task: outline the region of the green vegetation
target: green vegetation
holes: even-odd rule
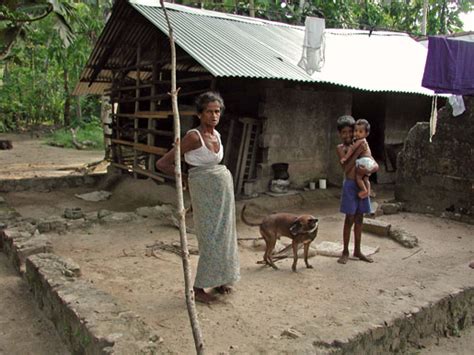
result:
[[[82,125],[76,128],[76,139],[80,144],[84,145],[84,149],[103,150],[104,148],[104,141],[103,132],[99,120],[95,120],[93,121]],[[73,143],[71,130],[67,128],[60,128],[55,131],[46,137],[45,143],[50,145],[67,148],[75,148]]]
[[[98,97],[73,97],[72,93],[81,72],[104,25],[114,0],[3,0],[0,5],[0,133],[41,124],[68,127],[75,127],[100,116],[100,103]],[[345,28],[406,31],[412,34],[422,34],[420,29],[424,3],[428,5],[427,34],[445,34],[461,31],[460,14],[474,10],[474,3],[470,0],[408,0],[404,1],[388,0],[238,0],[174,0],[177,3],[243,15],[253,14],[257,17],[294,24],[303,24],[306,16],[323,12],[328,28]]]
[[[89,121],[94,117],[100,116],[100,102],[98,97],[74,97],[72,93],[80,74],[105,23],[105,17],[111,6],[110,1],[31,0],[10,0],[0,6],[0,71],[2,75],[0,83],[0,132],[10,131],[42,124],[68,127]],[[19,33],[14,39],[12,33]]]

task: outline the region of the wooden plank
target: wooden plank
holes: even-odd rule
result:
[[[245,172],[245,168],[246,168],[249,151],[250,142],[250,138],[252,131],[252,124],[247,122],[243,120],[245,129],[244,130],[245,134],[243,138],[243,146],[244,144],[242,155],[243,156],[239,157],[241,160],[241,169],[240,169],[237,183],[237,187],[236,194],[239,195],[241,194],[243,186]]]
[[[112,139],[112,143],[123,146],[128,146],[139,151],[158,155],[162,156],[167,153],[168,150],[165,148],[149,146],[145,145],[147,144],[135,143],[128,141],[116,139]]]
[[[137,118],[152,119],[166,119],[173,115],[173,111],[137,111],[139,112],[128,114],[116,114],[112,116],[119,117]],[[196,113],[193,111],[180,111],[180,115],[183,116],[192,116]]]
[[[174,135],[175,134],[171,131],[160,130],[154,129],[138,128],[137,130],[138,132],[150,134],[156,136],[160,136],[173,137]],[[150,120],[150,122],[154,122],[156,121]],[[148,145],[154,145],[149,143],[148,143]]]
[[[114,88],[111,89],[110,92],[117,92],[121,91],[134,90],[144,88],[148,88],[152,87],[152,84],[141,84],[139,85],[135,85],[125,86]]]
[[[167,94],[163,94],[152,96],[146,96],[140,97],[139,101],[146,101],[157,100],[170,99],[170,95],[166,93]],[[180,92],[179,96],[182,97],[188,96],[192,96],[208,91],[209,89],[205,88],[207,89],[203,89],[187,92]],[[137,99],[133,98],[128,98],[124,99],[118,100],[119,103],[133,102]]]
[[[165,182],[167,178],[168,179],[174,179],[171,177],[165,176],[161,176],[161,174],[157,173],[152,173],[147,171],[140,168],[133,168],[130,166],[122,164],[114,163],[112,163],[112,165],[120,169],[124,170],[128,172],[132,172],[138,174],[146,176],[161,182]]]
[[[261,127],[261,125],[257,123],[256,127],[254,140],[252,148],[251,158],[248,176],[248,180],[253,179],[254,177],[256,165],[257,150],[258,146]]]
[[[141,46],[139,43],[136,50],[136,62],[137,68],[135,96],[137,100],[140,96],[140,72],[141,50]],[[137,129],[139,125],[138,117],[134,117],[134,145],[138,144],[138,133]],[[138,151],[134,148],[134,154],[133,167],[136,168],[138,164]],[[135,114],[140,110],[140,105],[139,101],[135,101]],[[134,172],[134,178],[137,178],[137,174],[138,173]]]
[[[213,80],[213,76],[205,75],[207,76],[202,76],[186,78],[178,80],[177,83],[179,85],[186,83],[201,81],[209,81]],[[160,80],[153,79],[152,81],[148,81],[139,85],[138,88],[152,88],[156,85],[169,85],[171,80],[164,80],[160,81]],[[111,88],[110,92],[114,92],[132,90],[138,89],[136,85],[130,85],[128,86],[124,86],[115,88]],[[152,93],[152,94],[153,97],[156,94]],[[104,83],[109,83],[108,81]]]
[[[231,151],[231,149],[230,149],[234,133],[235,127],[235,120],[231,120],[230,125],[230,126],[227,138],[226,143],[224,154],[224,165],[228,166],[228,162]]]
[[[147,125],[148,130],[147,137],[147,144],[150,146],[155,146],[155,135],[150,132],[155,131],[156,125],[156,120],[148,120]],[[157,64],[154,64],[152,68],[152,79],[153,85],[151,85],[151,96],[156,96],[157,90],[157,85],[155,85],[158,77],[158,73],[159,69]],[[148,168],[152,173],[156,172],[156,155],[150,155],[148,161]],[[159,55],[158,48],[158,44],[154,50],[154,63],[158,62]],[[150,111],[153,112],[157,109],[156,101],[152,100],[150,103]]]

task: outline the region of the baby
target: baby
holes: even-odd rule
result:
[[[370,187],[369,176],[360,172],[359,167],[363,166],[368,170],[372,170],[376,163],[371,154],[370,148],[366,149],[358,157],[356,161],[356,181],[360,191],[358,194],[359,198],[363,199],[368,197],[370,193]],[[347,151],[346,155],[341,160],[341,164],[348,160],[361,144],[367,143],[366,138],[370,132],[370,125],[368,121],[364,119],[360,119],[356,121],[354,132],[354,142]]]

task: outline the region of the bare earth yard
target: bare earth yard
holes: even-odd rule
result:
[[[291,260],[278,261],[279,271],[255,263],[262,258],[263,252],[253,246],[252,241],[241,241],[239,247],[241,262],[241,281],[237,283],[233,294],[222,298],[220,303],[209,306],[198,304],[198,311],[207,349],[211,354],[226,353],[313,353],[315,341],[328,342],[350,338],[368,328],[405,314],[457,289],[473,284],[474,270],[469,269],[468,263],[474,259],[473,227],[469,225],[435,217],[408,213],[402,213],[378,218],[415,234],[419,238],[421,251],[412,255],[417,249],[406,249],[392,240],[365,233],[363,237],[363,245],[381,248],[374,256],[374,264],[352,260],[346,265],[339,265],[333,257],[317,256],[309,259],[315,269],[305,269],[303,259],[299,260],[298,273],[291,272]],[[173,243],[179,240],[177,229],[164,220],[149,218],[141,218],[135,221],[119,224],[94,225],[90,229],[72,231],[65,234],[51,234],[55,253],[71,258],[81,266],[83,278],[114,296],[139,315],[163,337],[165,345],[175,353],[188,354],[193,352],[194,346],[183,294],[183,277],[180,257],[162,250],[156,256],[146,256],[146,246],[158,241]],[[93,190],[84,188],[68,189],[46,192],[19,192],[0,195],[24,217],[44,218],[53,215],[61,215],[65,207],[80,207],[85,211],[108,209],[118,211],[132,211],[141,206],[172,202],[174,195],[171,187],[158,185],[151,181],[139,180],[134,182],[123,181],[116,185],[110,201],[88,202],[75,198],[73,194]],[[305,192],[298,203],[280,209],[281,198],[265,198],[265,204],[258,200],[238,201],[239,208],[246,202],[254,205],[249,207],[249,218],[257,221],[268,212],[278,210],[310,213],[320,218],[320,226],[316,244],[322,241],[340,242],[344,216],[338,213],[338,189],[331,189],[324,192]],[[460,342],[442,339],[438,348],[435,340],[428,340],[422,344],[428,346],[422,354],[464,354],[474,347],[474,336],[471,330]],[[238,223],[239,238],[258,237],[258,229]],[[281,335],[290,327],[303,335],[295,339]],[[390,198],[391,192],[378,191],[378,202]],[[198,246],[193,234],[188,234],[192,248]],[[198,257],[190,256],[194,270]],[[0,289],[5,280],[0,277]]]
[[[207,347],[211,353],[234,351],[246,353],[265,352],[287,352],[310,353],[315,340],[326,341],[349,338],[368,327],[400,315],[422,305],[437,296],[472,282],[472,271],[466,265],[473,259],[472,226],[428,216],[403,213],[379,218],[385,221],[400,226],[418,236],[422,251],[410,257],[414,250],[404,248],[391,240],[367,234],[363,235],[363,244],[374,247],[379,246],[381,251],[374,255],[375,263],[369,264],[352,260],[346,265],[337,264],[336,258],[317,256],[311,259],[314,269],[305,269],[301,259],[298,273],[291,272],[291,260],[280,261],[278,271],[255,264],[262,256],[262,252],[254,248],[251,242],[241,242],[240,249],[242,279],[236,286],[235,293],[212,306],[197,305]],[[181,260],[176,255],[163,251],[158,254],[159,258],[145,255],[146,246],[158,240],[170,243],[178,241],[178,230],[160,219],[141,219],[137,221],[113,225],[96,225],[87,230],[51,235],[56,253],[73,259],[81,266],[84,277],[97,287],[110,293],[138,314],[151,326],[159,331],[167,346],[177,353],[191,353],[194,348],[184,301]],[[319,202],[316,196],[298,207],[286,208],[287,211],[312,213],[320,218],[320,232],[316,241],[339,241],[343,219],[337,212],[338,200],[326,194]],[[25,192],[8,194],[6,198],[23,216],[40,217],[48,207],[49,201],[56,196],[56,205],[60,208],[92,204],[97,208],[103,208],[111,202],[88,203],[74,198],[66,191],[56,191],[50,193],[36,194],[31,206]],[[239,237],[248,238],[258,236],[258,229],[238,224]],[[304,335],[297,339],[290,339],[280,334],[291,327]],[[194,236],[189,234],[191,247],[197,245]],[[191,256],[192,264],[196,266],[197,256]],[[47,201],[41,209],[39,200]],[[127,209],[122,203],[119,210]],[[131,209],[136,208],[132,201]]]

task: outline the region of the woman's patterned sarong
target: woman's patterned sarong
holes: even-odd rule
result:
[[[188,181],[193,211],[194,222],[199,246],[199,259],[194,286],[198,288],[209,288],[232,284],[240,279],[240,271],[237,241],[234,193],[232,175],[224,165],[217,165],[209,167],[195,167],[190,169]]]

